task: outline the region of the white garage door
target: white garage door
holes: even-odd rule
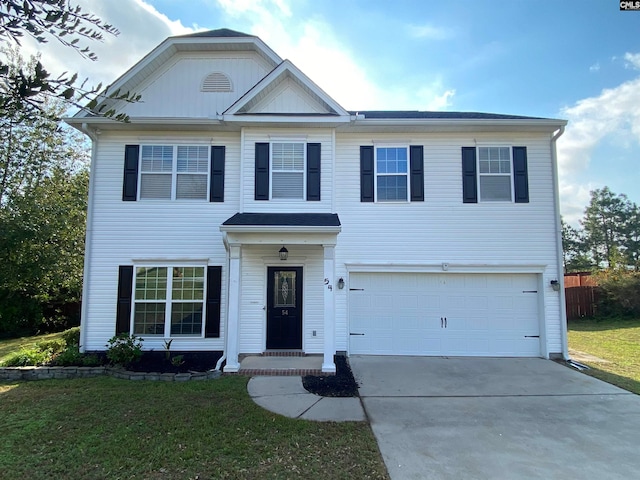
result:
[[[350,354],[398,355],[491,356],[514,356],[531,357],[540,355],[537,278],[535,274],[452,274],[372,273],[351,273],[349,284]]]

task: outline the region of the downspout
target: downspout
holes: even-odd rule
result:
[[[88,127],[87,123],[82,123],[81,127],[81,131],[91,139],[92,143],[91,154],[88,201],[86,223],[83,282],[81,305],[81,317],[80,340],[79,350],[84,354],[87,334],[86,331],[86,321],[87,317],[89,285],[91,276],[90,271],[91,265],[90,256],[92,243],[93,220],[95,185],[95,174],[98,137],[96,133]]]
[[[566,301],[565,296],[563,258],[562,233],[559,192],[558,165],[557,156],[556,141],[565,132],[565,127],[561,126],[557,132],[551,137],[551,147],[552,169],[554,189],[554,196],[556,223],[556,248],[558,272],[558,281],[560,285],[559,297],[560,321],[561,331],[562,353],[564,361],[569,359],[567,332]]]
[[[225,246],[226,254],[227,278],[226,284],[227,286],[226,303],[224,325],[224,343],[222,356],[220,358],[217,362],[215,368],[216,371],[221,371],[222,363],[226,360],[227,356],[228,344],[228,327],[229,305],[229,282],[230,260],[230,250],[227,241],[227,237],[225,232],[223,235],[223,242]]]

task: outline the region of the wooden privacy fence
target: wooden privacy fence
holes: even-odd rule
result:
[[[595,316],[598,297],[598,287],[594,286],[576,286],[565,288],[566,310],[568,320],[572,320]]]

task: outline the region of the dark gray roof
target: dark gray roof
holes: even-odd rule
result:
[[[304,226],[337,227],[341,225],[337,214],[317,213],[237,213],[223,223],[223,225],[244,226]]]
[[[195,32],[195,33],[177,36],[176,38],[201,37],[251,37],[252,35],[247,34],[229,29],[222,28],[220,29],[212,30]]]
[[[506,120],[529,119],[544,120],[544,118],[489,113],[469,112],[433,111],[419,111],[416,110],[412,111],[352,111],[348,113],[353,115],[357,114],[364,115],[366,119],[480,119],[497,120],[502,119]]]

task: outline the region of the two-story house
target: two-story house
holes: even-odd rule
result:
[[[239,370],[239,355],[281,350],[323,355],[322,371],[335,372],[334,354],[550,357],[567,355],[555,142],[567,122],[561,120],[478,113],[402,111],[347,111],[288,60],[283,60],[257,37],[223,29],[168,38],[111,85],[109,91],[132,91],[143,95],[138,104],[106,100],[104,104],[130,116],[128,124],[81,112],[66,121],[93,139],[82,312],[81,343],[85,351],[103,350],[113,334],[127,332],[144,338],[145,348],[161,350],[166,339],[173,339],[173,350],[221,352],[227,373]]]

